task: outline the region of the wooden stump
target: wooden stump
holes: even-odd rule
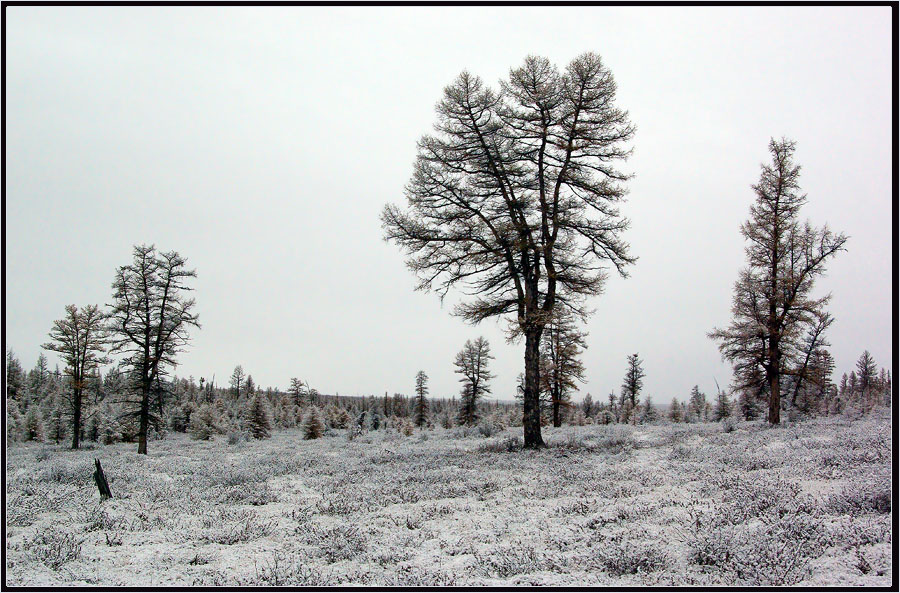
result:
[[[95,459],[95,464],[96,468],[93,476],[98,488],[102,500],[108,499],[112,497],[109,487],[101,466],[99,459]]]

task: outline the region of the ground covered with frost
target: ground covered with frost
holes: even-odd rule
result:
[[[11,443],[7,451],[7,585],[205,586],[209,585],[562,585],[615,586],[646,585],[721,585],[890,586],[892,572],[890,419],[874,418],[850,421],[841,417],[768,428],[758,423],[740,423],[730,432],[721,424],[638,426],[592,426],[545,429],[547,450],[521,451],[518,428],[488,436],[459,429],[428,431],[408,436],[378,430],[350,440],[342,430],[313,442],[303,440],[299,431],[281,431],[264,441],[194,441],[181,433],[149,443],[149,456],[138,456],[131,442],[72,452],[53,444]],[[114,498],[102,503],[92,479],[94,457],[102,461]]]

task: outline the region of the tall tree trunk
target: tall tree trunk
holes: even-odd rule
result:
[[[778,354],[778,346],[776,342],[770,340],[769,365],[769,370],[768,374],[770,391],[768,421],[770,425],[775,425],[780,424],[780,410],[781,404],[780,399],[780,362]]]
[[[523,413],[524,447],[534,449],[546,446],[541,437],[539,389],[540,366],[539,349],[541,334],[541,328],[537,329],[530,329],[525,332],[525,389],[523,399]]]
[[[560,410],[561,406],[560,395],[560,389],[557,387],[553,387],[553,426],[557,428],[561,426],[561,417]]]
[[[138,454],[147,454],[147,436],[149,424],[149,398],[151,389],[151,385],[149,381],[144,380],[142,383],[142,396],[140,412],[140,418],[138,442]]]
[[[82,390],[79,379],[76,379],[74,388],[73,389],[73,422],[72,449],[78,449],[81,430],[81,420]]]

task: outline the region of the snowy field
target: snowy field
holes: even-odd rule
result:
[[[7,585],[140,586],[201,585],[718,585],[891,585],[891,421],[885,417],[860,420],[826,419],[769,429],[759,423],[739,425],[730,433],[721,424],[545,428],[549,448],[538,452],[516,450],[522,429],[511,429],[489,437],[456,429],[403,435],[378,430],[349,441],[343,431],[305,442],[298,431],[278,431],[270,440],[229,443],[223,436],[205,443],[177,433],[149,444],[150,456],[137,456],[135,444],[123,443],[74,452],[52,444],[11,443],[7,452]],[[102,503],[91,478],[95,456],[103,463],[114,498]]]

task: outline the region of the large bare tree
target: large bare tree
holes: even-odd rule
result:
[[[76,450],[79,446],[82,426],[82,418],[83,398],[87,380],[100,365],[106,363],[105,350],[107,343],[105,323],[107,316],[95,305],[89,305],[80,309],[74,305],[69,305],[65,308],[66,316],[62,319],[55,321],[49,335],[51,341],[42,345],[43,349],[59,352],[66,366],[64,372],[71,380],[72,448]]]
[[[748,264],[736,282],[731,325],[724,329],[715,329],[708,335],[718,342],[721,355],[734,365],[736,386],[741,389],[769,393],[768,422],[772,424],[780,424],[781,388],[784,377],[794,374],[798,366],[797,356],[804,350],[799,345],[807,328],[826,317],[824,309],[831,295],[815,298],[811,294],[815,279],[825,272],[825,263],[844,247],[846,235],[832,233],[826,225],[820,229],[799,221],[799,210],[808,200],[799,187],[800,167],[793,162],[795,143],[787,139],[773,140],[768,144],[773,163],[763,166],[759,182],[752,187],[757,197],[750,210],[750,219],[740,226],[747,243],[745,250]]]
[[[611,73],[597,54],[587,53],[575,58],[562,73],[545,58],[530,56],[502,82],[499,92],[486,86],[478,77],[464,71],[445,91],[437,107],[436,133],[420,139],[413,175],[406,188],[408,210],[387,204],[382,215],[386,239],[397,243],[408,254],[408,265],[419,277],[419,289],[436,291],[442,298],[455,286],[472,298],[459,304],[454,312],[474,324],[496,315],[509,317],[511,337],[525,337],[524,445],[529,448],[543,447],[540,425],[540,344],[543,330],[556,308],[565,308],[584,317],[586,297],[600,294],[609,264],[624,276],[627,265],[634,262],[621,235],[629,224],[616,208],[626,194],[624,182],[630,177],[615,167],[631,153],[624,145],[635,132],[626,113],[614,105],[616,86]]]
[[[147,454],[147,433],[153,414],[150,406],[157,379],[165,372],[165,366],[175,366],[177,355],[189,341],[188,328],[199,327],[198,316],[193,312],[195,300],[186,296],[192,289],[185,284],[188,279],[196,277],[196,271],[186,269],[186,260],[175,251],[157,252],[154,246],[139,245],[134,248],[132,264],[118,267],[113,285],[113,298],[110,328],[114,336],[112,351],[125,354],[123,362],[130,370],[131,390],[136,397],[130,414],[137,417],[139,422],[138,454]]]

